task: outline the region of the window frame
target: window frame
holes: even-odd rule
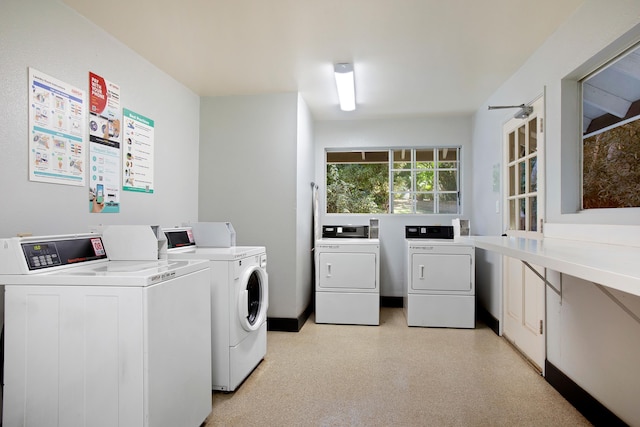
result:
[[[460,215],[462,211],[462,145],[438,145],[440,146],[416,147],[395,147],[379,148],[373,147],[353,149],[335,148],[325,148],[323,164],[325,190],[327,187],[327,173],[329,164],[338,164],[338,162],[328,162],[328,153],[334,153],[387,152],[388,156],[387,164],[388,174],[388,208],[386,213],[360,213],[338,212],[328,212],[328,191],[325,191],[324,213],[328,215],[336,214],[341,215],[373,214],[380,215]],[[422,151],[433,151],[433,191],[426,191],[418,190],[416,186],[416,174],[426,168],[419,168],[416,153]],[[407,191],[395,192],[394,179],[394,172],[409,171],[411,178],[411,188]],[[439,190],[438,185],[440,173],[455,171],[456,190]],[[394,208],[395,201],[394,194],[407,193],[410,199],[411,212],[396,212]],[[447,194],[455,194],[456,212],[441,212],[441,196]],[[418,198],[422,195],[432,195],[434,205],[433,212],[418,212]],[[395,168],[395,153],[403,151],[410,153],[410,168]],[[454,160],[439,159],[442,151],[454,151],[456,155]],[[444,163],[455,163],[455,167],[445,167]]]

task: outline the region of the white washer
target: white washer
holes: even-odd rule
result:
[[[403,306],[408,326],[466,328],[475,328],[475,250],[472,244],[460,242],[456,239],[423,239],[406,238],[406,273]]]
[[[0,283],[5,285],[5,360],[3,425],[83,426],[87,424],[121,426],[199,426],[211,412],[211,393],[209,380],[211,367],[210,338],[209,270],[207,262],[154,260],[132,261],[110,261],[103,247],[102,237],[97,234],[1,239],[0,246]],[[159,244],[151,231],[154,246]]]
[[[379,239],[374,239],[354,237],[344,238],[323,238],[316,241],[315,248],[316,275],[315,279],[315,323],[379,325],[380,298],[379,273],[380,245]],[[353,227],[349,226],[334,226],[340,229],[340,233],[327,233],[323,232],[323,236],[329,235],[350,234],[351,229],[359,228],[364,233],[366,226]]]
[[[169,259],[208,259],[211,272],[211,300],[212,314],[211,319],[212,341],[212,382],[211,386],[213,390],[234,391],[251,373],[266,355],[267,343],[268,277],[266,269],[267,259],[265,247],[237,246],[218,248],[196,246],[191,231],[187,228],[164,229],[171,247],[167,251]]]

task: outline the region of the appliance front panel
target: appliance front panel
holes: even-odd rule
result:
[[[319,254],[319,272],[318,290],[347,289],[374,290],[378,287],[376,274],[377,268],[377,259],[374,253],[327,252]]]
[[[411,285],[410,290],[419,291],[471,291],[471,256],[466,254],[445,254],[433,253],[429,254],[417,253],[413,253],[411,259]]]

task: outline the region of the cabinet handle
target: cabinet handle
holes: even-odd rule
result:
[[[424,279],[424,265],[420,265],[419,268],[420,272],[419,275],[419,279]]]
[[[329,263],[327,263],[327,277],[331,277],[331,264]]]

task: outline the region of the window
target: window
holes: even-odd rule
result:
[[[640,180],[640,50],[637,46],[585,78],[581,81],[582,91],[582,121],[583,127],[582,150],[582,209],[640,207],[640,193],[637,186]]]
[[[436,147],[425,149],[399,148],[381,151],[326,151],[326,186],[327,192],[326,209],[327,213],[353,213],[438,214],[460,214],[460,147]]]

